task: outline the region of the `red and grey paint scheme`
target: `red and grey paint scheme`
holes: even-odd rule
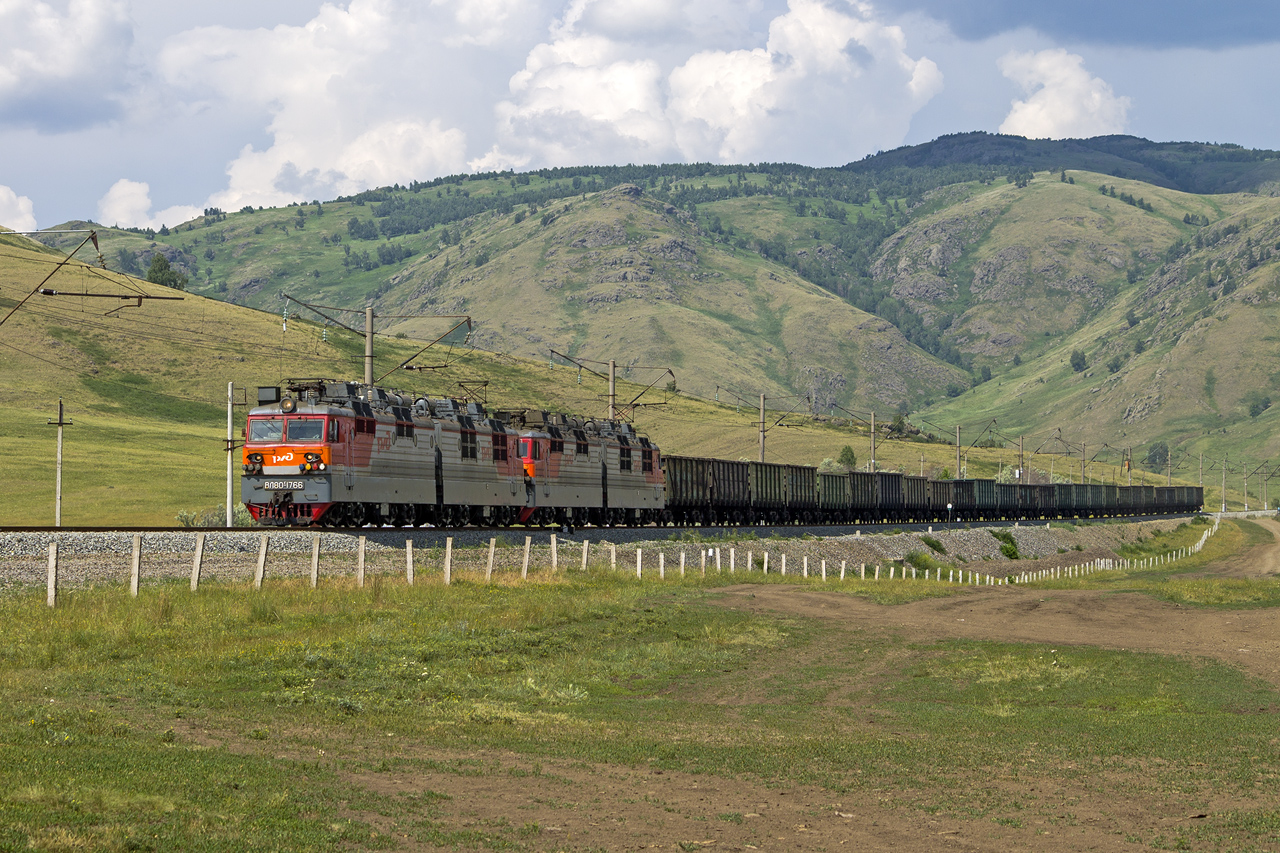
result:
[[[259,523],[283,525],[359,526],[364,524],[406,526],[641,524],[659,521],[665,500],[660,450],[625,422],[587,419],[538,411],[488,412],[480,403],[407,396],[368,385],[328,380],[292,380],[282,396],[279,388],[259,388],[259,405],[249,413],[243,451],[242,500]]]

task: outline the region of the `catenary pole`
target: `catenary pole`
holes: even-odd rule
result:
[[[227,417],[226,450],[227,454],[226,467],[226,527],[231,528],[234,524],[233,497],[233,457],[234,447],[233,424],[234,382],[229,382],[227,392]]]
[[[55,501],[55,527],[61,527],[62,482],[63,462],[63,439],[64,427],[73,423],[65,419],[63,401],[60,397],[57,421],[49,420],[48,425],[57,425],[56,458]]]

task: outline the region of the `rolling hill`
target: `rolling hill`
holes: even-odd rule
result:
[[[277,330],[285,314],[315,323],[318,336],[347,334],[298,303],[310,303],[344,324],[359,324],[364,304],[374,305],[380,333],[429,340],[442,331],[440,315],[470,315],[472,346],[537,363],[600,369],[611,358],[637,384],[753,410],[763,392],[771,409],[834,417],[904,414],[926,433],[949,436],[955,426],[1007,442],[1024,434],[1068,454],[1105,446],[1100,460],[1167,441],[1181,466],[1200,453],[1261,461],[1277,449],[1270,435],[1280,367],[1274,336],[1280,201],[1270,195],[1277,153],[1198,143],[1152,143],[1127,136],[1053,142],[964,133],[828,170],[781,164],[594,167],[456,176],[271,210],[219,211],[158,231],[100,228],[107,266],[142,274],[157,253],[189,277],[188,292],[272,312]]]

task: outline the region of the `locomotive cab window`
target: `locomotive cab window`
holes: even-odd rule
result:
[[[341,434],[340,423],[337,419],[329,420],[328,431],[328,442],[339,442],[341,439]]]
[[[522,439],[520,442],[520,450],[522,458],[531,458],[535,460],[540,459],[540,447],[539,442],[535,439]]]
[[[277,442],[283,439],[283,421],[279,419],[267,419],[250,419],[249,424],[249,431],[248,440],[252,442]]]
[[[324,420],[316,418],[289,418],[287,424],[287,441],[292,442],[315,442],[323,440],[324,434]]]

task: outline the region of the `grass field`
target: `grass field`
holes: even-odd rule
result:
[[[1274,849],[1280,827],[1274,801],[1276,687],[1214,660],[1098,648],[914,637],[907,633],[715,607],[728,578],[646,581],[594,571],[540,577],[526,586],[461,582],[447,588],[429,575],[413,587],[379,574],[363,590],[336,579],[311,592],[300,581],[270,581],[260,593],[239,584],[207,585],[194,595],[178,584],[148,587],[134,600],[117,588],[69,592],[52,612],[35,591],[0,599],[0,850],[425,849],[594,849],[590,837],[567,841],[514,814],[507,821],[461,830],[436,812],[459,807],[447,790],[390,792],[367,779],[428,772],[518,786],[536,784],[499,755],[597,768],[635,768],[729,779],[779,792],[805,786],[845,800],[878,802],[885,812],[1012,832],[1048,819],[1057,829],[1084,824],[1053,791],[1068,790],[1085,799],[1132,796],[1208,817],[1123,839],[1137,849]],[[1194,607],[1275,605],[1275,579],[1240,581],[1232,590],[1166,576],[1094,575],[1083,583],[1108,592],[1138,590]],[[938,591],[910,581],[827,583],[833,595],[911,601]],[[1249,524],[1227,524],[1184,574],[1259,539]],[[1203,527],[1189,526],[1138,546],[1165,550],[1196,541]],[[708,819],[741,825],[742,813],[725,811]],[[755,577],[761,591],[785,582]]]

